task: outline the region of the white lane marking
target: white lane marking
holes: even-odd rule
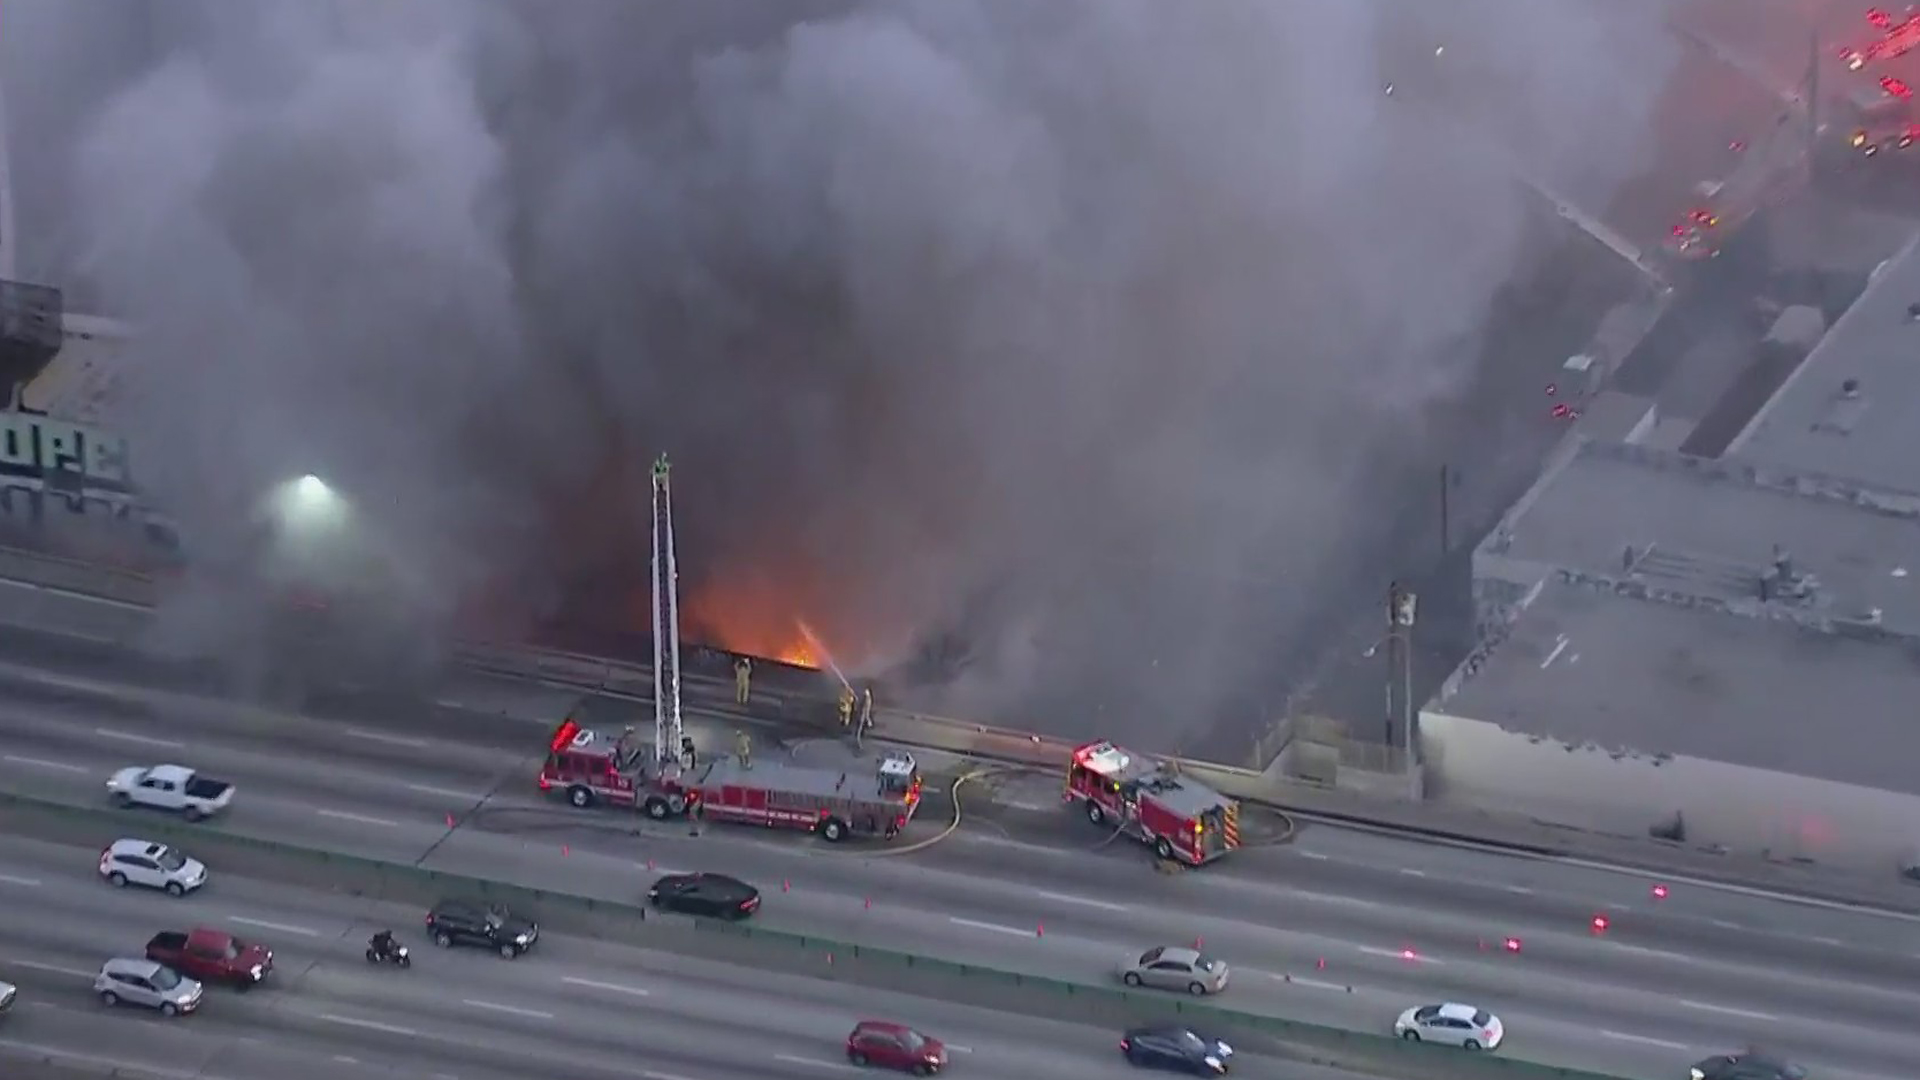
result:
[[[1735,930],[1742,929],[1742,925],[1732,921],[1717,918],[1708,920],[1710,924],[1721,928]]]
[[[50,761],[44,759],[7,754],[3,756],[3,760],[15,764],[58,771],[76,773],[84,773],[90,771],[84,767],[67,763]]]
[[[949,1052],[962,1053],[972,1053],[973,1051],[971,1047],[948,1044],[943,1044]]]
[[[388,827],[399,827],[399,823],[391,820],[345,812],[325,809],[318,809],[313,812],[318,816],[367,824]]]
[[[1124,912],[1128,910],[1125,905],[1095,899],[1076,896],[1043,890],[1037,893],[1041,898],[1061,903],[1080,905],[1115,912]]]
[[[1619,943],[1615,943],[1611,946],[1616,950],[1661,959],[1692,963],[1699,961],[1694,957],[1670,951],[1635,945]]]
[[[575,977],[563,977],[562,981],[568,984],[593,989],[638,996],[650,996],[650,990],[644,988],[628,986]]]
[[[1297,977],[1289,977],[1275,974],[1269,976],[1280,981],[1300,986],[1337,992],[1347,992],[1349,988],[1341,984],[1316,979]]]
[[[999,924],[958,917],[950,917],[950,922],[956,925],[1014,936],[1027,937],[1035,937],[1038,933]]]
[[[640,1075],[647,1080],[691,1080],[689,1078],[669,1073],[647,1070],[643,1070]]]
[[[1533,895],[1535,891],[1530,887],[1515,885],[1507,885],[1506,891],[1519,895]]]
[[[358,1059],[344,1055],[333,1055],[332,1060],[344,1064],[351,1065],[355,1065],[359,1064]]]
[[[1627,911],[1632,909],[1630,905],[1624,903],[1614,902],[1610,902],[1606,904],[1607,909],[1618,911]]]
[[[1676,1050],[1688,1050],[1687,1044],[1645,1036],[1602,1029],[1599,1033],[1604,1037],[1622,1041],[1657,1046],[1664,1048]]]
[[[1368,955],[1405,961],[1440,966],[1442,962],[1425,956],[1413,951],[1393,950],[1367,946],[1358,946],[1358,951]]]
[[[9,962],[14,966],[58,974],[68,975],[91,979],[97,976],[98,972],[59,965],[26,960],[14,960]]]
[[[1398,870],[1403,875],[1419,877],[1424,877],[1428,876],[1426,871],[1414,868],[1403,867]]]
[[[428,785],[413,783],[409,783],[405,785],[409,790],[425,794],[449,798],[463,802],[476,802],[479,796],[469,792],[464,792]]]
[[[1768,1021],[1777,1020],[1775,1016],[1761,1012],[1688,999],[1678,999],[1679,1004],[1693,1009],[1756,1020]]]
[[[1811,937],[1810,940],[1816,943],[1829,946],[1843,946],[1845,943],[1840,939],[1832,937],[1822,936]]]
[[[273,931],[309,937],[319,937],[319,931],[295,925],[255,919],[230,914],[226,919],[231,922],[256,927]]]
[[[1284,892],[1291,897],[1302,900],[1331,903],[1355,909],[1371,909],[1381,906],[1371,901],[1294,889],[1288,889]]]
[[[404,1036],[417,1036],[418,1032],[412,1029],[369,1020],[365,1020],[333,1014],[323,1013],[318,1015],[318,1019],[347,1026]]]
[[[42,884],[41,880],[4,874],[0,874],[0,884],[8,884],[26,887],[38,887]]]
[[[1544,670],[1550,666],[1563,654],[1570,644],[1570,636],[1561,633],[1555,646],[1546,657],[1539,664],[1540,669]]]
[[[426,748],[429,744],[422,739],[400,736],[357,728],[351,727],[344,729],[346,734],[365,740],[395,745],[419,748]]]
[[[95,727],[94,733],[103,738],[161,748],[182,749],[186,746],[185,742],[147,736],[100,727]]]
[[[776,1054],[773,1059],[785,1063],[837,1070],[850,1070],[854,1068],[850,1063],[817,1059],[785,1054]]]
[[[1303,858],[1318,861],[1327,861],[1331,857],[1323,853],[1307,851],[1299,851],[1295,853]]]
[[[555,1018],[553,1013],[474,999],[463,999],[462,1003],[472,1008],[492,1011],[535,1019],[550,1020]]]

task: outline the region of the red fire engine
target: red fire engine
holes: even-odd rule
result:
[[[734,757],[719,757],[689,769],[673,762],[658,764],[652,747],[630,730],[611,741],[569,719],[555,729],[538,782],[542,791],[562,791],[575,807],[599,804],[639,808],[656,821],[696,810],[705,819],[814,831],[833,842],[860,835],[895,836],[906,827],[920,801],[923,781],[912,755],[892,751],[864,769],[807,767],[779,759],[744,762]]]
[[[688,793],[700,815],[707,819],[817,832],[828,841],[838,842],[852,836],[880,836],[890,840],[906,828],[921,800],[922,779],[912,755],[889,751],[874,765],[844,769],[811,767],[778,760],[745,762],[735,757],[718,757],[687,778]]]
[[[1073,751],[1064,800],[1081,803],[1090,822],[1119,830],[1153,847],[1158,858],[1194,865],[1204,864],[1240,846],[1238,803],[1157,761],[1103,741],[1084,745]]]
[[[573,806],[584,808],[600,803],[623,807],[638,807],[658,821],[685,812],[689,797],[678,764],[659,764],[653,749],[630,728],[614,741],[567,718],[555,730],[537,783],[543,792],[562,791]]]

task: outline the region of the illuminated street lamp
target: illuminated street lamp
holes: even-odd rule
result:
[[[307,474],[295,480],[280,485],[271,498],[273,516],[277,524],[284,528],[308,532],[337,524],[345,517],[349,508],[344,498],[317,475]]]

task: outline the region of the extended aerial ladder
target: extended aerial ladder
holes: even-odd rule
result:
[[[680,685],[680,640],[678,616],[677,575],[671,505],[670,465],[664,453],[655,462],[652,473],[652,631],[655,692],[655,754],[663,772],[680,763],[686,750],[683,730]]]

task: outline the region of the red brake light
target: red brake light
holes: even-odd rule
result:
[[[1120,1048],[1124,1051],[1130,1049],[1130,1040],[1124,1038],[1120,1043]]]
[[[1591,925],[1593,932],[1597,934],[1605,932],[1608,928],[1610,923],[1607,917],[1603,915],[1594,915],[1591,921]]]
[[[1656,899],[1665,899],[1668,895],[1668,888],[1663,884],[1656,884],[1652,887],[1651,894]]]
[[[1521,941],[1516,937],[1506,937],[1504,944],[1506,951],[1518,953],[1521,949]]]

